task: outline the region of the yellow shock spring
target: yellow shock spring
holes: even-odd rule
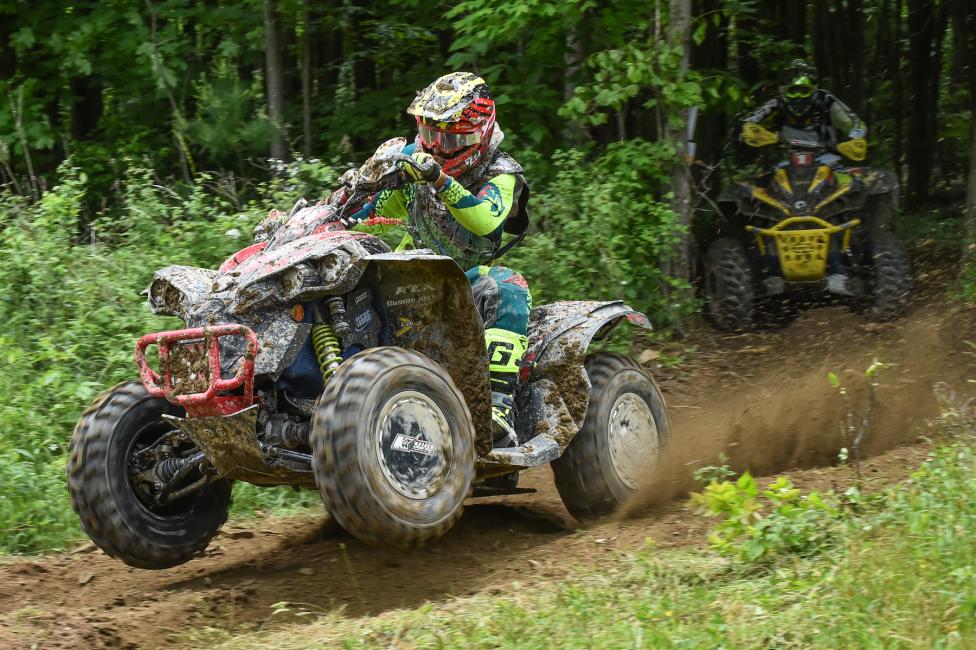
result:
[[[319,368],[322,375],[323,381],[327,383],[342,361],[341,352],[341,347],[332,327],[326,324],[315,324],[312,329],[311,337]]]

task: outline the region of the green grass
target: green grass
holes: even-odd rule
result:
[[[347,618],[340,612],[318,612],[298,605],[281,604],[271,622],[299,621],[269,632],[232,637],[218,630],[199,630],[190,640],[196,643],[223,641],[225,648],[413,647],[422,648],[706,648],[962,648],[976,645],[976,503],[976,452],[969,441],[941,447],[908,481],[872,499],[865,512],[843,519],[833,545],[820,555],[804,559],[784,552],[773,564],[756,565],[723,558],[711,552],[665,551],[650,547],[618,557],[610,567],[580,569],[572,578],[558,583],[512,584],[505,596],[482,595],[385,613],[375,618]]]

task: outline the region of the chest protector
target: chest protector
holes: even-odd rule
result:
[[[491,179],[501,174],[512,174],[517,178],[513,194],[513,204],[504,225],[494,232],[486,236],[480,236],[468,230],[457,222],[431,184],[414,185],[415,193],[409,207],[410,219],[417,246],[429,248],[438,254],[450,256],[464,269],[480,265],[487,265],[505,253],[522,239],[528,226],[528,216],[526,207],[530,191],[525,181],[523,168],[509,155],[498,151],[497,145],[501,142],[500,131],[497,127],[494,139],[498,140],[483,161],[454,180],[474,195]],[[512,234],[516,237],[505,246],[501,246],[503,231]]]

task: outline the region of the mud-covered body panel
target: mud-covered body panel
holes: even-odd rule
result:
[[[739,182],[731,185],[720,194],[719,203],[735,204],[738,214],[750,221],[766,221],[775,222],[787,217],[813,215],[830,220],[842,214],[842,221],[852,213],[863,219],[871,215],[864,214],[870,197],[890,193],[894,205],[897,209],[900,188],[896,175],[886,170],[865,167],[831,168],[825,165],[813,165],[797,168],[783,162],[772,171],[764,175],[756,182]],[[825,182],[819,182],[822,174]],[[844,179],[842,184],[837,179]]]
[[[585,418],[589,399],[590,383],[585,370],[584,362],[590,342],[604,337],[623,319],[637,326],[650,329],[651,325],[646,316],[632,309],[621,301],[565,301],[537,307],[530,314],[528,334],[529,344],[526,357],[535,363],[530,380],[519,389],[517,426],[520,440],[528,441],[514,449],[497,449],[483,459],[484,463],[527,467],[549,462],[559,456],[579,430]]]
[[[189,328],[231,323],[247,325],[258,334],[260,344],[255,371],[256,375],[268,375],[275,379],[295,360],[311,329],[311,324],[294,321],[287,309],[296,304],[303,304],[328,295],[340,295],[352,289],[359,281],[371,255],[389,251],[389,247],[377,238],[366,234],[335,230],[327,230],[255,252],[224,273],[187,266],[168,266],[156,272],[149,289],[150,308],[155,312],[180,317]],[[234,372],[244,352],[244,341],[231,339],[222,345],[222,367],[229,372]]]
[[[232,415],[189,418],[165,416],[167,420],[190,437],[197,446],[201,449],[223,478],[234,480],[242,480],[259,485],[276,485],[285,484],[300,485],[311,489],[315,487],[315,480],[310,469],[305,469],[283,460],[268,458],[256,437],[259,406],[254,406]]]

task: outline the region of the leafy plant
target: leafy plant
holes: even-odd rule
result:
[[[694,471],[693,476],[694,480],[703,484],[708,484],[713,482],[717,483],[725,481],[734,477],[735,473],[727,463],[728,457],[724,452],[720,452],[718,460],[721,465],[713,466],[704,466],[699,468]]]
[[[831,543],[835,524],[843,513],[835,497],[814,492],[803,495],[787,477],[778,477],[763,491],[747,471],[734,481],[713,479],[702,492],[691,494],[691,504],[696,511],[710,517],[722,517],[710,537],[711,546],[724,555],[735,557],[751,565],[768,563],[785,554],[808,556],[816,554]]]
[[[846,387],[842,384],[838,375],[834,372],[828,372],[828,380],[833,388],[838,390],[844,402],[845,408],[844,419],[842,423],[842,432],[849,445],[850,453],[846,447],[841,450],[841,461],[845,462],[850,458],[852,465],[859,482],[861,477],[860,470],[860,451],[862,443],[871,423],[871,416],[877,403],[876,390],[878,385],[877,378],[878,372],[886,366],[880,360],[874,359],[864,372],[868,392],[867,401],[859,422],[852,400]]]

